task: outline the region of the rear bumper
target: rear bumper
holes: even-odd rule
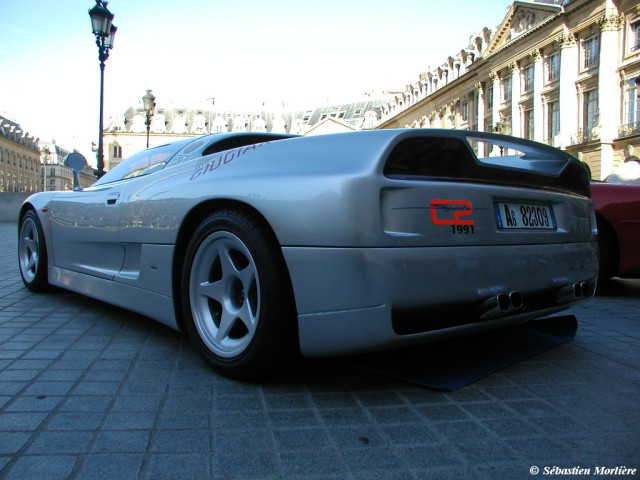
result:
[[[585,243],[472,247],[379,248],[324,248],[284,247],[283,252],[292,278],[298,314],[301,353],[309,356],[341,355],[391,348],[461,335],[539,317],[559,311],[593,294],[598,270],[597,243]],[[522,301],[506,308],[492,308],[493,298],[516,291]],[[575,285],[582,285],[576,292]]]

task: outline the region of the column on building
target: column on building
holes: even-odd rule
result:
[[[491,72],[490,78],[493,84],[492,95],[493,93],[492,106],[492,118],[493,128],[500,120],[500,76],[495,72]]]
[[[535,50],[532,54],[534,62],[533,108],[534,134],[534,140],[540,142],[544,141],[544,109],[542,92],[544,81],[542,52],[539,50]]]
[[[613,140],[617,137],[617,132],[620,116],[619,108],[620,104],[619,98],[619,78],[617,73],[616,62],[618,61],[620,28],[623,22],[622,17],[616,13],[610,12],[601,19],[600,47],[598,81],[598,96],[599,122],[601,145],[601,178],[605,178],[613,172],[614,160]]]
[[[558,41],[560,48],[560,63],[561,65],[559,87],[560,119],[560,130],[561,146],[569,146],[571,142],[571,136],[577,134],[578,130],[578,99],[576,89],[576,82],[578,74],[579,60],[579,53],[578,44],[575,35],[567,30],[559,36]]]
[[[511,107],[511,114],[512,118],[511,121],[512,125],[511,132],[512,135],[522,137],[520,104],[521,96],[521,87],[520,70],[518,64],[515,62],[510,65],[511,73],[511,86],[512,90]]]
[[[475,84],[475,88],[477,93],[476,97],[477,111],[477,118],[476,127],[478,131],[485,131],[485,112],[484,107],[485,105],[483,83],[479,82]]]

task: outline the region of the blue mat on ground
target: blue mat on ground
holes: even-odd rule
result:
[[[455,391],[480,379],[573,339],[577,330],[577,318],[572,315],[551,317],[481,334],[403,349],[341,358],[340,362],[346,365],[411,383],[439,390]]]

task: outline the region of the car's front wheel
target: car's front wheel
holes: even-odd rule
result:
[[[186,252],[182,278],[182,296],[183,314],[188,335],[214,369],[225,375],[238,378],[254,377],[275,366],[282,358],[282,354],[290,350],[295,339],[291,289],[289,279],[280,248],[273,235],[256,215],[235,210],[216,212],[204,220],[195,231]]]
[[[21,276],[24,284],[28,289],[34,292],[41,292],[47,290],[49,286],[48,279],[48,263],[46,246],[44,234],[41,223],[34,211],[30,210],[24,214],[21,220],[19,228],[18,251],[18,257]]]

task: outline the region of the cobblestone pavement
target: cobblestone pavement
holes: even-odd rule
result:
[[[254,479],[485,479],[531,478],[530,469],[574,468],[623,467],[640,469],[640,281],[615,281],[606,293],[570,311],[578,317],[580,327],[574,340],[452,393],[439,392],[340,367],[330,360],[308,361],[300,374],[263,384],[237,383],[214,374],[199,357],[184,336],[138,315],[70,293],[32,294],[23,287],[17,267],[15,225],[0,223],[0,478],[15,479]]]

